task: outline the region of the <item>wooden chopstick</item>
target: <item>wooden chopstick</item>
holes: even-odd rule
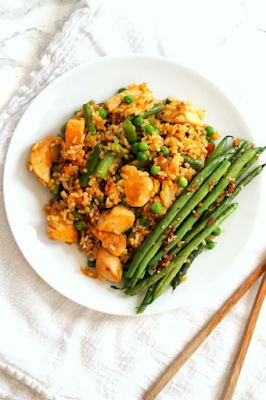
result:
[[[224,318],[236,304],[265,271],[266,265],[266,258],[259,266],[234,293],[215,315],[195,337],[188,345],[185,349],[174,361],[161,376],[158,380],[148,392],[144,395],[143,400],[154,400],[161,391],[169,382],[173,377],[185,363],[204,341],[210,334],[215,328]]]
[[[245,358],[257,321],[266,293],[266,272],[265,272],[261,283],[254,303],[244,332],[232,367],[226,384],[224,390],[221,400],[228,400],[232,399],[232,398]]]

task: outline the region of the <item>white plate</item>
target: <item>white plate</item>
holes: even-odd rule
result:
[[[54,81],[34,100],[21,119],[12,138],[6,161],[4,176],[4,187],[5,205],[9,223],[15,239],[24,256],[35,271],[54,289],[75,302],[95,310],[112,314],[125,315],[135,315],[135,308],[141,301],[142,296],[128,297],[123,292],[111,289],[110,284],[88,278],[80,272],[80,266],[86,266],[86,255],[78,253],[77,246],[51,241],[46,236],[46,214],[41,210],[51,197],[48,189],[42,186],[30,172],[26,170],[25,165],[32,143],[50,134],[58,135],[61,126],[74,112],[82,104],[93,98],[97,102],[101,102],[116,94],[118,89],[131,83],[148,82],[148,87],[153,90],[156,99],[163,99],[169,96],[175,96],[183,100],[190,100],[194,104],[206,110],[205,121],[219,130],[223,137],[229,134],[253,140],[248,127],[230,100],[214,85],[197,73],[168,59],[137,54],[124,56],[103,58],[91,63],[87,63],[73,69]],[[204,291],[207,285],[215,283],[233,264],[248,242],[258,207],[250,207],[250,204],[258,203],[261,196],[261,181],[257,178],[237,197],[241,207],[222,225],[223,234],[217,239],[218,245],[214,251],[205,251],[195,262],[189,273],[189,279],[172,293],[170,289],[158,300],[146,310],[146,315],[174,309],[187,303]]]

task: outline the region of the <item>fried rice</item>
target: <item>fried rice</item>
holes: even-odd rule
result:
[[[123,242],[121,254],[117,253],[122,267],[131,261],[136,251],[183,190],[178,183],[180,177],[185,177],[188,183],[196,173],[184,156],[201,161],[203,168],[209,149],[209,142],[205,129],[207,125],[203,123],[204,111],[186,101],[182,101],[172,97],[162,101],[163,111],[143,119],[141,124],[135,127],[131,116],[139,116],[160,102],[155,99],[145,83],[140,85],[132,84],[124,91],[111,98],[104,103],[97,104],[93,101],[89,102],[91,118],[97,134],[92,135],[85,123],[84,107],[82,106],[67,123],[65,134],[51,135],[33,145],[30,157],[27,162],[27,168],[32,171],[38,179],[54,193],[58,186],[58,191],[44,207],[47,214],[47,234],[50,239],[78,244],[79,251],[85,252],[92,263],[96,259],[102,247],[112,252],[112,243]],[[127,230],[116,229],[103,231],[99,221],[119,205],[133,212],[132,225]],[[99,162],[108,155],[115,156],[104,178],[98,177],[92,173],[89,178],[86,187],[81,186],[80,177],[88,172],[88,164],[95,150],[100,144]],[[139,156],[132,152],[132,147],[123,128],[123,121],[128,118],[132,121],[139,143],[145,143],[148,150],[142,152],[145,156]],[[87,275],[105,280],[103,275],[90,272],[88,268],[82,269]],[[143,168],[138,168],[138,156],[148,160]],[[113,233],[109,238],[111,243],[106,243],[104,232]],[[153,203],[160,204],[159,212],[153,212]],[[125,96],[132,96],[133,100],[129,105],[125,101]],[[151,166],[158,166],[156,175],[151,173]],[[144,128],[148,125],[155,128],[147,133]],[[212,137],[217,140],[220,135],[216,131]],[[123,216],[124,209],[120,207],[119,211]],[[163,146],[168,148],[167,152],[162,151]],[[138,191],[138,199],[134,197]],[[123,235],[118,237],[113,235]]]

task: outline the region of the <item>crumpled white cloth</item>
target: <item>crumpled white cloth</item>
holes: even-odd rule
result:
[[[231,272],[219,286],[209,289],[202,298],[180,309],[159,315],[134,318],[105,315],[79,306],[60,295],[41,280],[26,262],[15,243],[7,223],[1,191],[0,204],[1,248],[0,269],[0,398],[14,400],[52,399],[56,400],[139,399],[221,305],[258,264],[265,254],[265,215],[261,216],[249,246],[237,264],[232,266]],[[108,54],[131,52],[141,52],[170,56],[203,72],[222,86],[241,107],[257,134],[260,144],[265,144],[264,122],[265,108],[265,51],[266,34],[257,28],[263,29],[262,10],[254,11],[260,2],[242,1],[200,1],[152,0],[128,2],[120,0],[105,1],[89,0],[89,7],[79,7],[52,41],[35,70],[30,75],[28,80],[0,116],[1,148],[1,188],[4,161],[9,140],[20,118],[36,95],[49,83],[66,71],[83,62]],[[220,325],[159,396],[158,400],[214,400],[219,399],[258,286],[258,282]],[[266,399],[266,309],[264,305],[235,393],[235,399],[262,400]],[[265,205],[266,194],[264,188],[263,199]]]

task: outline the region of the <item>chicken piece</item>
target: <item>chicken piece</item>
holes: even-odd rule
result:
[[[175,124],[178,123],[189,123],[193,125],[198,125],[202,126],[204,117],[205,111],[193,105],[188,102],[183,102],[178,100],[176,100],[167,105],[166,105],[164,109],[159,115],[161,119],[167,122]]]
[[[129,106],[124,102],[124,97],[128,95],[135,96],[142,96],[142,92],[138,87],[134,87],[136,88],[129,89],[122,92],[113,97],[106,101],[105,105],[106,105],[108,112],[117,112],[115,113],[121,112],[126,108]]]
[[[27,166],[30,170],[30,165],[33,171],[36,176],[45,187],[50,180],[50,173],[52,165],[51,144],[54,140],[54,136],[50,135],[48,137],[35,143],[32,147],[31,154],[27,162]]]
[[[151,108],[154,102],[154,99],[149,88],[148,90],[145,83],[140,85],[132,85],[126,90],[118,94],[105,102],[106,107],[108,112],[116,114],[124,113],[126,110],[134,108],[143,111],[147,109]],[[134,97],[134,102],[130,104],[126,104],[124,101],[124,97],[129,95]]]
[[[52,162],[54,163],[58,163],[60,158],[60,148],[61,146],[56,145],[52,147],[51,148],[51,154]]]
[[[171,206],[176,197],[182,193],[183,189],[179,187],[176,183],[173,183],[173,181],[163,181],[162,184],[162,189],[160,193],[160,197],[164,205],[167,209]]]
[[[101,231],[112,232],[118,234],[122,233],[129,229],[134,224],[135,216],[133,212],[124,206],[118,205],[107,211],[102,212],[99,218],[98,222],[98,226],[97,228]]]
[[[113,282],[120,282],[122,277],[122,266],[121,262],[119,258],[111,254],[108,250],[101,247],[98,253],[96,260],[96,270],[98,274],[98,278],[105,281],[106,280]]]
[[[74,146],[83,144],[85,137],[84,131],[85,127],[85,120],[83,119],[78,120],[74,119],[70,119],[67,123],[65,135],[66,150],[70,150],[71,146]]]
[[[140,171],[134,166],[127,165],[122,167],[121,171],[121,175],[123,179],[124,188],[126,197],[126,201],[130,206],[135,207],[141,207],[145,205],[153,196],[154,192],[154,187],[152,179],[149,176],[147,172]]]
[[[73,224],[68,224],[64,221],[62,216],[57,208],[57,203],[55,202],[52,206],[49,214],[47,218],[48,222],[47,229],[47,234],[49,239],[57,241],[62,241],[68,243],[78,243],[79,235],[77,230]]]
[[[118,234],[110,232],[107,232],[101,231],[95,228],[90,229],[94,235],[102,242],[102,246],[106,249],[112,254],[119,257],[125,250],[126,248],[126,239],[124,235],[122,234]]]

